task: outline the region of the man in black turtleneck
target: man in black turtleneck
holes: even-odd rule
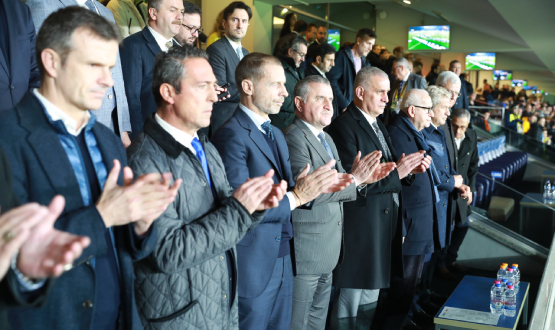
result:
[[[292,122],[295,116],[295,109],[293,93],[296,83],[305,77],[304,72],[301,68],[301,65],[304,60],[307,53],[307,43],[305,39],[299,36],[291,35],[284,41],[283,46],[279,51],[277,56],[281,63],[285,71],[286,83],[285,85],[288,95],[285,99],[278,114],[270,115],[271,124],[282,130]]]

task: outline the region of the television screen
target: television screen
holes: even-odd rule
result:
[[[512,87],[520,87],[527,86],[527,80],[518,79],[514,79],[513,81],[512,79]]]
[[[335,47],[336,51],[338,51],[340,47],[340,30],[338,29],[331,29],[329,30],[328,39],[328,44],[329,44]]]
[[[537,86],[523,86],[523,90],[537,90]]]
[[[495,53],[473,53],[471,54],[467,54],[466,59],[466,70],[493,70],[495,67]]]
[[[450,35],[450,26],[446,25],[441,26],[423,26],[411,27],[409,28],[408,43],[408,50],[442,50],[449,49]]]
[[[512,80],[512,71],[500,70],[494,70],[493,73],[493,80]]]

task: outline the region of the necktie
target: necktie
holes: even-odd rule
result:
[[[86,7],[90,10],[96,13],[96,8],[92,1],[93,0],[87,0],[85,3]]]
[[[209,170],[207,162],[205,153],[202,145],[200,141],[195,137],[192,141],[191,143],[193,148],[195,149],[197,158],[198,158],[201,163],[202,166],[209,186],[211,186],[211,182],[210,177]]]
[[[166,42],[165,45],[168,49],[169,50],[173,47],[173,43],[171,39],[170,41]]]
[[[384,158],[385,156],[386,161],[390,162],[394,160],[393,159],[390,150],[380,129],[377,123],[377,121],[373,121],[372,126],[376,134],[377,135],[383,150]],[[398,195],[397,193],[393,193],[393,199],[396,205],[399,206],[399,202]]]
[[[239,60],[242,60],[243,56],[242,47],[238,47],[236,50],[236,52],[239,58]]]
[[[326,150],[331,158],[331,159],[335,159],[332,151],[330,146],[325,137],[325,134],[322,132],[318,134],[318,139],[319,137],[320,142]]]
[[[261,127],[264,131],[267,136],[273,141],[274,141],[274,135],[272,127],[270,123],[270,121],[265,121],[261,126]]]

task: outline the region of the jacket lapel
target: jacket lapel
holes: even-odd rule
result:
[[[145,27],[142,31],[143,36],[147,43],[147,45],[150,50],[155,57],[160,51],[161,53],[161,49],[154,38],[152,34],[148,29],[148,27]]]
[[[6,73],[6,77],[10,77],[10,69],[8,68],[7,61],[4,57],[3,52],[0,51],[0,67],[4,69]],[[0,5],[2,5],[2,2],[0,2]],[[9,83],[9,80],[8,81]]]
[[[317,152],[325,164],[331,160],[328,153],[320,142],[318,138],[314,135],[310,129],[303,121],[296,117],[292,123],[297,126],[304,134],[307,140]],[[330,145],[327,133],[326,135],[326,139]]]
[[[13,74],[15,72],[14,68],[18,54],[19,46],[16,41],[18,31],[17,30],[18,22],[15,20],[16,16],[11,14],[11,9],[3,3],[7,3],[3,0],[1,5],[5,6],[4,7],[4,12],[6,17],[7,27],[14,27],[8,35],[8,39],[10,58],[10,66],[8,66],[8,59],[3,57],[0,51],[0,64],[3,64],[8,76],[14,79]]]
[[[271,150],[267,143],[265,138],[262,133],[255,124],[246,113],[238,107],[235,112],[234,115],[238,122],[244,129],[249,131],[249,136],[253,142],[270,161],[274,167],[276,173],[282,180],[281,175],[280,166],[278,166],[276,161]]]
[[[374,144],[376,148],[376,150],[378,150],[382,151],[382,155],[385,156],[385,153],[377,136],[367,120],[363,115],[359,109],[353,104],[355,103],[351,103],[349,111],[351,112],[351,114],[355,120],[357,120],[360,126],[369,136]]]
[[[233,63],[233,67],[235,67],[237,66],[239,62],[239,58],[233,47],[230,42],[226,36],[223,36],[221,39],[225,47],[224,47],[228,53],[229,57],[227,58],[231,59],[232,63]],[[242,54],[246,55],[245,53]]]
[[[118,148],[113,146],[110,140],[106,139],[103,134],[99,129],[99,124],[97,123],[92,127],[92,132],[94,135],[100,152],[102,157],[103,162],[106,168],[107,173],[109,174],[113,167],[113,160],[118,159],[121,165],[120,174],[118,178],[118,184],[123,185],[123,167],[127,164],[122,164],[120,159],[122,155],[119,155],[117,152]]]

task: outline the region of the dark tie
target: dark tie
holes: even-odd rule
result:
[[[272,127],[270,123],[270,121],[265,121],[261,126],[261,127],[264,131],[267,136],[272,140],[270,141],[274,141],[274,135]]]
[[[201,163],[202,166],[209,186],[211,186],[211,182],[210,177],[209,170],[207,162],[205,153],[202,145],[200,141],[196,137],[192,140],[191,144],[194,149],[195,149],[197,158],[198,158]]]
[[[372,126],[376,134],[377,135],[383,150],[384,158],[385,158],[387,162],[392,162],[393,160],[390,150],[386,142],[382,132],[379,127],[376,120],[372,124]],[[397,193],[393,193],[393,199],[397,206],[399,206],[399,202],[398,195]]]
[[[245,56],[243,56],[242,47],[238,47],[236,50],[236,52],[239,58],[239,60],[243,60],[241,59]]]
[[[322,132],[318,134],[318,139],[319,137],[320,142],[326,150],[331,158],[331,159],[335,159],[332,151],[327,141],[324,133]]]
[[[93,4],[92,0],[87,0],[85,3],[86,7],[90,10],[96,13],[97,12],[96,9],[95,5]]]
[[[400,81],[400,83],[398,91],[398,95],[399,99],[401,97],[401,93],[404,82],[405,81]]]

